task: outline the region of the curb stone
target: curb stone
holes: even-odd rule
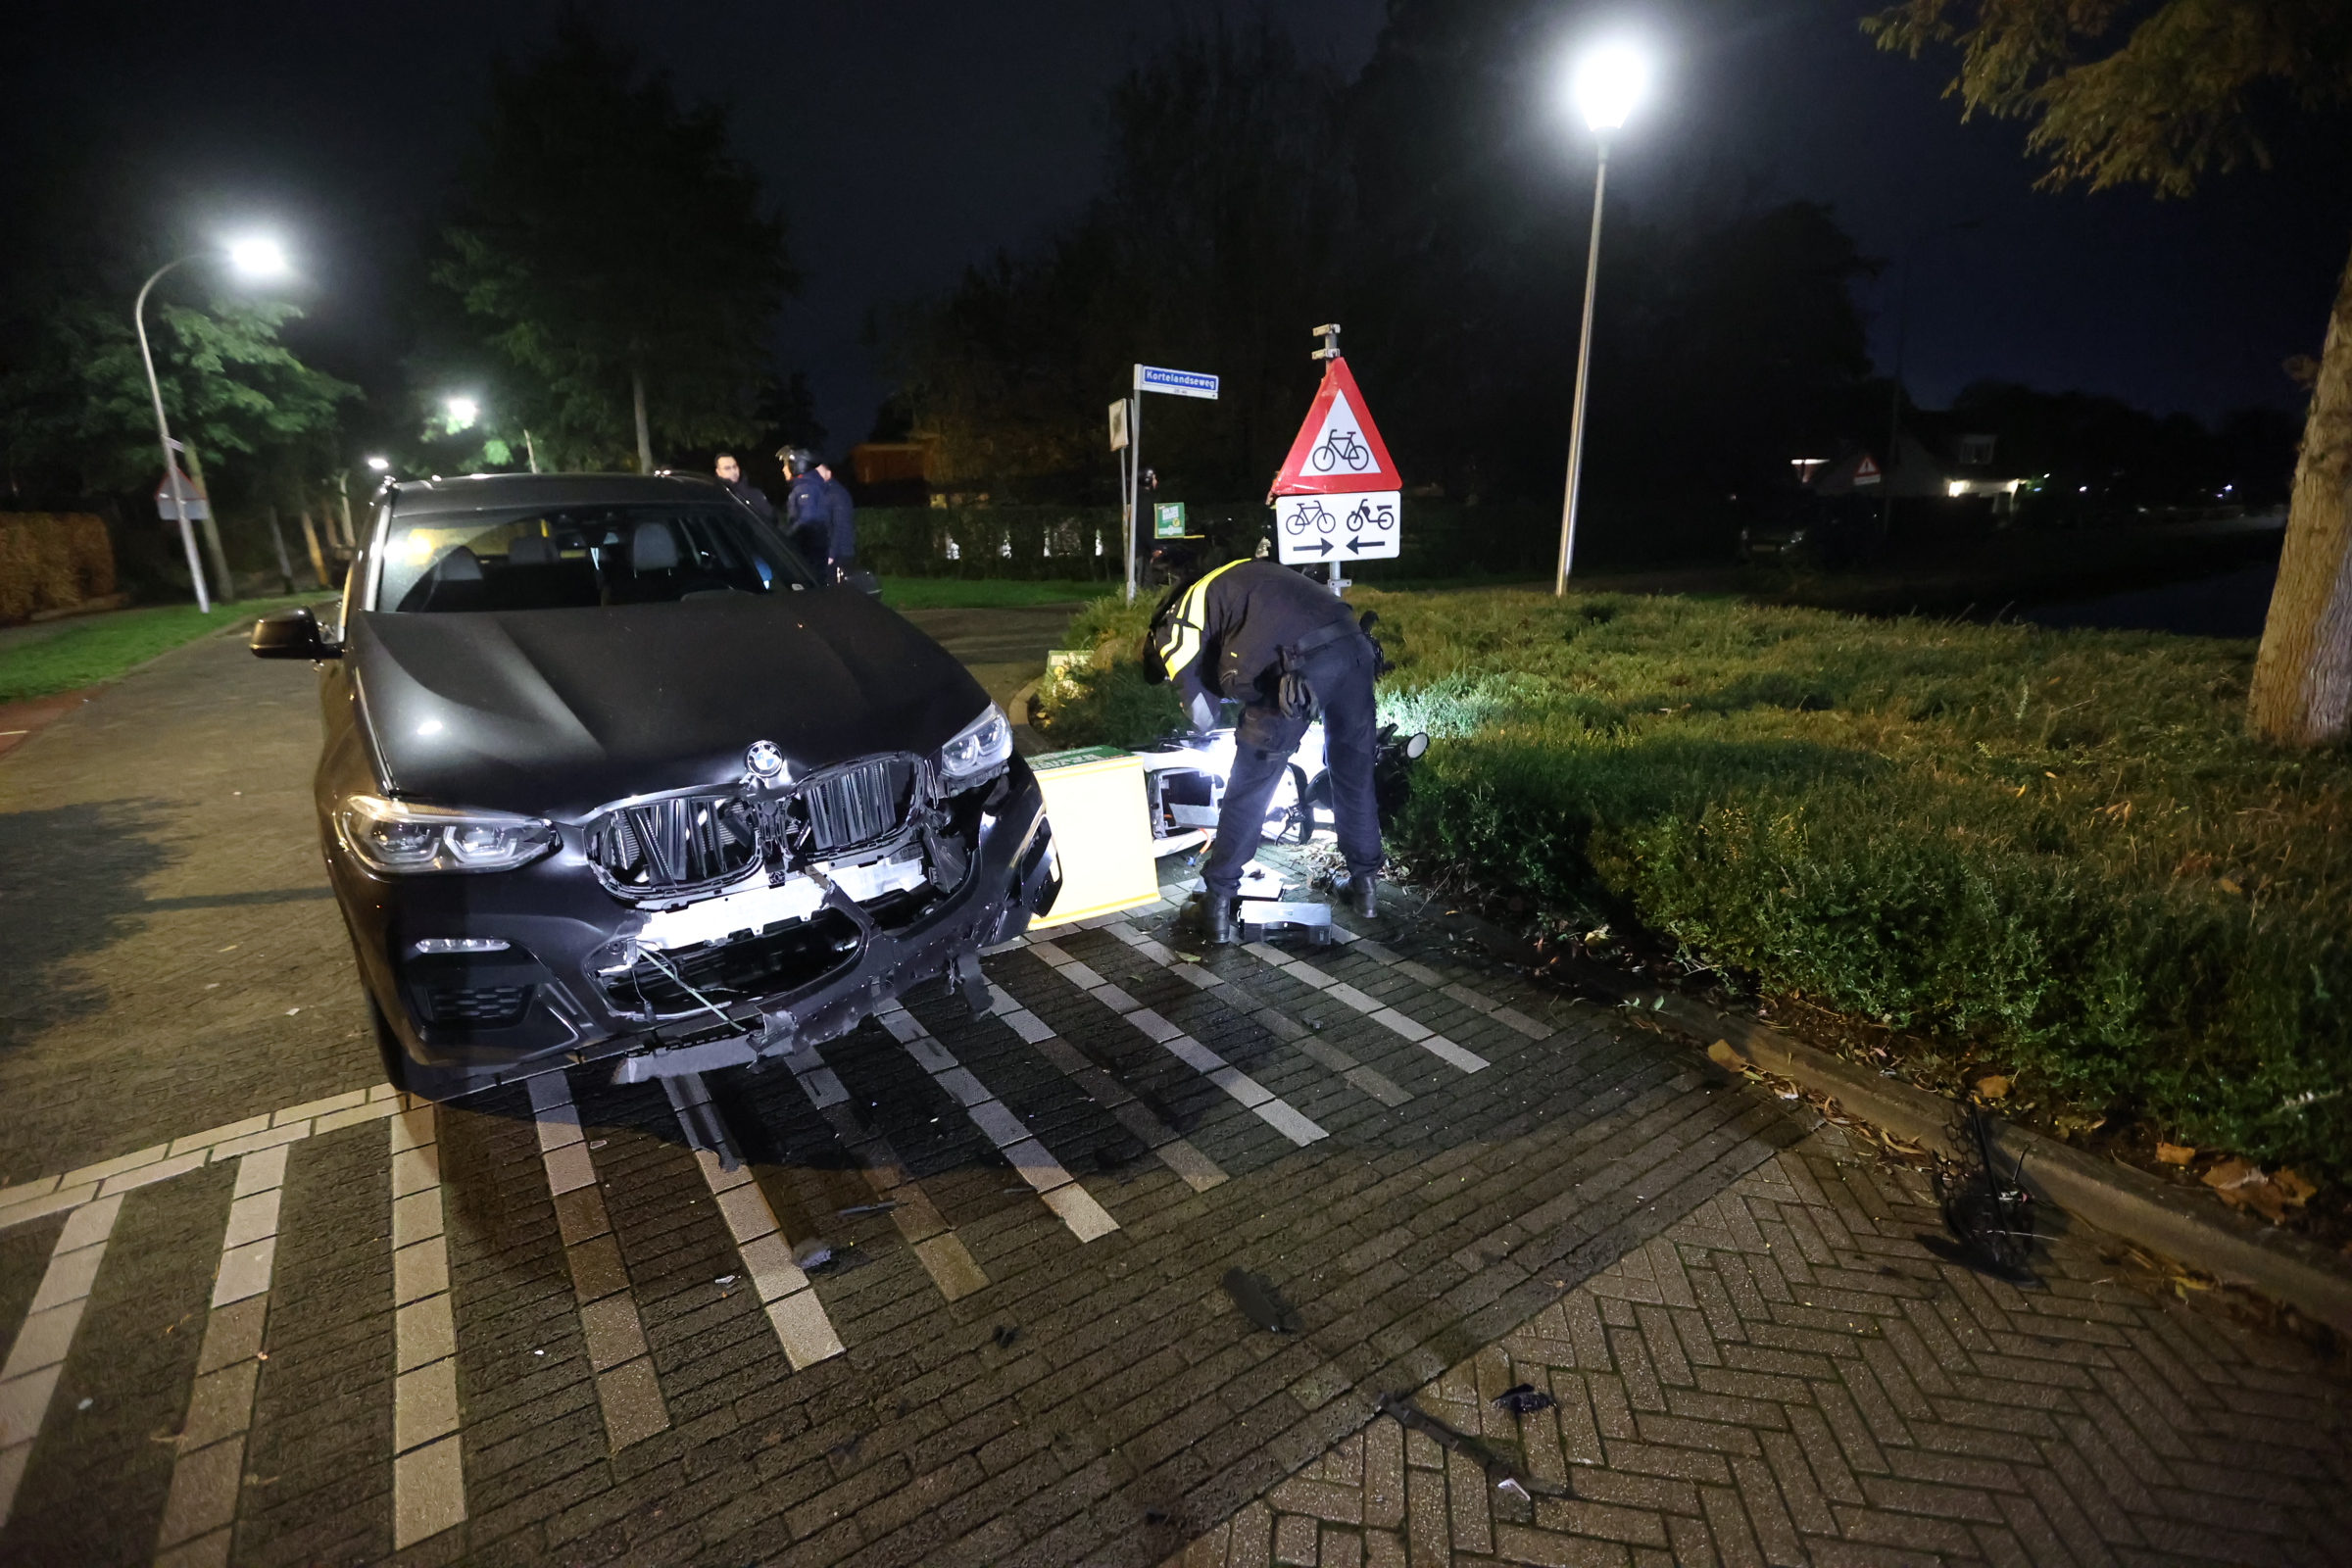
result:
[[[2285,1303],[2341,1334],[2352,1335],[2352,1264],[2324,1247],[2235,1213],[2214,1196],[2180,1189],[2120,1162],[2099,1159],[2025,1127],[1993,1117],[1994,1143],[2004,1157],[2019,1164],[2034,1195],[2108,1232]],[[1855,1066],[1756,1021],[1727,1014],[1587,959],[1544,957],[1522,940],[1475,916],[1457,913],[1446,917],[1504,959],[1608,997],[1704,1044],[1721,1039],[1745,1061],[1838,1100],[1847,1110],[1890,1132],[1953,1156],[1962,1107],[1946,1097]]]

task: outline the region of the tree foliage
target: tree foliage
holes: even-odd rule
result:
[[[424,357],[445,366],[466,365],[495,380],[506,423],[528,424],[546,460],[590,466],[616,464],[633,451],[632,379],[641,376],[658,447],[694,448],[749,439],[756,431],[755,402],[768,367],[767,330],[796,283],[781,218],[766,210],[756,174],[731,152],[723,106],[680,107],[665,75],[643,76],[627,55],[571,13],[546,54],[525,64],[494,66],[489,111],[464,166],[431,277],[458,311]]]
[[[2086,183],[2092,189],[2143,183],[2166,195],[2187,195],[2207,172],[2270,164],[2261,122],[2275,105],[2313,111],[2352,101],[2352,9],[2338,0],[1906,0],[1862,24],[1881,46],[1918,57],[1929,45],[1957,45],[1961,66],[1948,90],[1960,96],[1966,111],[2030,119],[2029,147],[2050,159],[2045,184]]]
[[[307,367],[280,339],[280,327],[302,314],[290,304],[220,298],[203,307],[170,303],[150,306],[149,331],[157,375],[172,429],[217,468],[238,458],[268,458],[335,428],[341,404],[359,396],[359,388]],[[84,490],[142,485],[155,475],[160,462],[148,384],[126,304],[72,293],[43,302],[22,360],[0,378],[0,411],[16,460],[50,463],[71,471]]]

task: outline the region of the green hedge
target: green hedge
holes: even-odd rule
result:
[[[2167,1137],[2352,1180],[2352,755],[2284,753],[2245,738],[2241,718],[2252,645],[2134,634],[1889,620],[1681,599],[1456,592],[1352,596],[1379,611],[1396,671],[1383,686],[1384,714],[1439,735],[1391,848],[1424,875],[1451,875],[1523,900],[1556,928],[1635,919],[1700,962],[1915,1033],[1913,1074],[1932,1083],[1970,1062],[1995,1062],[2014,1077],[2013,1103],[2152,1128]],[[1109,640],[1103,656],[1048,696],[1056,738],[1131,738],[1153,689],[1119,659],[1134,613],[1103,609],[1082,628]]]

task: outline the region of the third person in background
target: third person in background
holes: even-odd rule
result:
[[[836,479],[830,466],[820,461],[815,468],[825,485],[825,514],[828,530],[828,552],[832,567],[837,576],[856,570],[855,506],[848,488]]]
[[[783,524],[789,543],[828,582],[833,578],[829,567],[831,531],[826,484],[813,454],[806,448],[788,448],[778,453],[790,484],[783,510]]]

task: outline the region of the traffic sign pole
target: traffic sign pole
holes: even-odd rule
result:
[[[1144,366],[1138,365],[1135,369],[1137,389],[1132,397],[1128,427],[1128,488],[1125,535],[1125,601],[1131,604],[1136,598],[1138,584],[1137,540],[1140,500],[1141,451],[1141,430],[1144,402],[1142,391]]]

